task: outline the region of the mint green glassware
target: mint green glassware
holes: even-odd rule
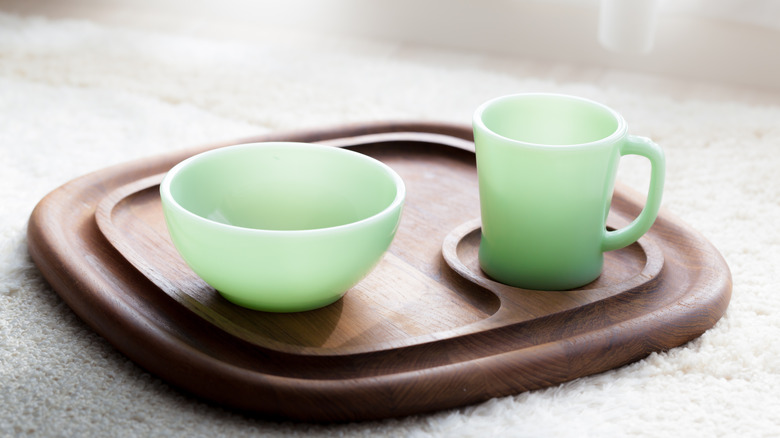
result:
[[[278,142],[247,144],[215,149],[184,160],[169,171],[159,187],[165,219],[174,245],[193,271],[229,301],[251,309],[275,312],[305,311],[325,306],[337,300],[376,266],[389,246],[399,225],[405,194],[404,182],[390,167],[366,155],[340,148],[311,144]]]
[[[626,122],[617,112],[603,105],[583,98],[553,94],[518,94],[496,98],[481,105],[474,114],[473,125],[476,150],[482,225],[479,259],[482,270],[489,276],[502,283],[527,289],[546,290],[565,290],[582,286],[598,278],[603,269],[603,252],[622,248],[638,240],[654,223],[661,202],[665,173],[665,159],[662,149],[647,138],[628,135]],[[645,156],[651,162],[651,176],[646,205],[636,219],[624,228],[610,232],[605,228],[620,156],[629,154]]]

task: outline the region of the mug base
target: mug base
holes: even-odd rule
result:
[[[579,288],[588,284],[598,279],[601,274],[601,265],[595,274],[590,270],[573,274],[562,274],[546,277],[542,277],[538,275],[516,272],[496,272],[480,261],[480,267],[486,276],[498,282],[508,286],[524,289],[543,291],[565,291]]]

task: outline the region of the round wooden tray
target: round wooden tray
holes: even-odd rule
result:
[[[682,345],[713,326],[727,308],[731,291],[731,275],[722,257],[708,241],[667,211],[662,211],[652,229],[637,244],[607,254],[604,272],[597,281],[577,290],[561,292],[530,291],[503,286],[482,275],[476,260],[479,226],[479,204],[473,144],[469,127],[424,123],[379,123],[267,135],[233,143],[278,140],[321,142],[338,147],[349,147],[386,162],[403,177],[409,193],[398,234],[383,261],[368,277],[331,306],[309,312],[277,314],[252,311],[230,304],[189,270],[173,248],[163,222],[157,185],[166,171],[181,160],[216,145],[128,163],[83,176],[53,191],[38,204],[28,223],[28,251],[51,286],[82,319],[141,367],[191,394],[230,407],[275,417],[319,421],[345,421],[399,416],[459,406],[550,385],[624,365],[657,351]],[[642,197],[618,185],[607,224],[619,228],[633,219],[643,204]]]

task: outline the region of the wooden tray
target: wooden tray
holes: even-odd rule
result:
[[[636,244],[607,254],[605,272],[597,281],[578,290],[562,292],[527,291],[494,283],[480,272],[475,258],[479,237],[477,176],[470,127],[408,122],[375,124],[269,135],[235,142],[278,140],[315,141],[356,149],[390,164],[406,181],[408,197],[398,235],[378,268],[339,301],[323,309],[295,314],[275,314],[251,311],[229,304],[191,272],[172,247],[163,222],[157,185],[167,170],[186,157],[218,145],[127,163],[81,177],[55,190],[40,202],[29,219],[28,236],[29,253],[51,286],[83,320],[141,367],[189,393],[223,405],[268,416],[317,421],[345,421],[399,416],[453,407],[551,385],[627,364],[651,353],[684,344],[714,325],[727,308],[731,292],[730,271],[717,250],[702,236],[664,210],[651,231]],[[631,221],[643,203],[642,197],[621,186],[616,189],[608,224],[617,228]]]

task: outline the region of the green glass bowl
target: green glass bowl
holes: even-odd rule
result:
[[[391,168],[375,159],[350,150],[314,144],[276,142],[239,145],[215,149],[184,160],[169,171],[161,183],[160,190],[164,215],[172,241],[183,258],[196,274],[231,302],[250,309],[277,312],[291,312],[315,309],[336,301],[370,272],[381,259],[394,237],[399,224],[405,196],[405,187],[401,178]]]

